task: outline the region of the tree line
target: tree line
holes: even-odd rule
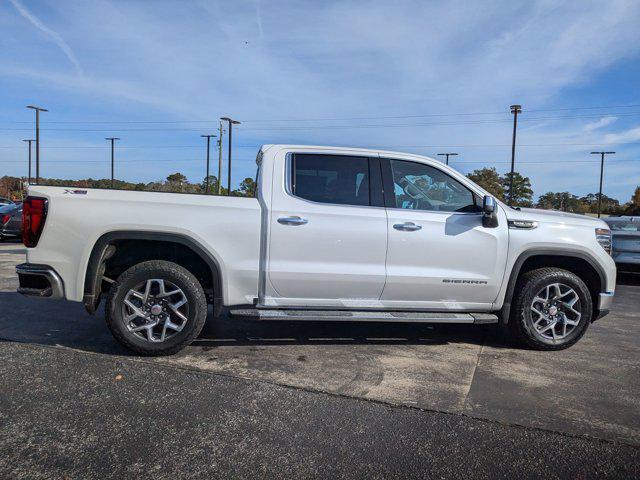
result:
[[[569,192],[550,192],[540,195],[537,202],[533,202],[533,192],[529,177],[524,176],[517,172],[513,173],[513,196],[512,204],[515,206],[557,210],[567,212],[584,214],[589,213],[597,213],[599,193],[592,193],[580,197]],[[480,168],[470,173],[466,176],[479,185],[497,198],[505,202],[509,199],[510,172],[500,175],[495,168]],[[610,215],[640,215],[640,186],[638,186],[628,203],[621,204],[618,200],[602,194],[601,205],[602,213]]]
[[[206,177],[200,183],[191,183],[184,174],[177,172],[167,176],[166,179],[147,183],[135,183],[114,179],[113,188],[120,190],[152,191],[182,193],[207,194],[218,195],[218,180],[216,176],[208,176],[209,184],[208,191]],[[111,179],[86,179],[74,180],[50,178],[41,178],[39,183],[43,185],[82,188],[111,189]],[[22,200],[24,193],[25,178],[5,176],[0,179],[0,196],[11,197],[15,200]],[[251,197],[255,196],[256,186],[254,179],[247,177],[242,181],[237,189],[231,190],[230,196]],[[225,196],[229,195],[229,189],[221,185],[220,194]]]

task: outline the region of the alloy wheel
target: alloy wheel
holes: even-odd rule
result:
[[[188,322],[189,308],[189,302],[183,290],[171,282],[163,279],[148,279],[128,291],[123,301],[122,308],[122,314],[126,328],[137,337],[146,341],[156,343],[165,341],[180,332]]]
[[[582,316],[580,298],[577,293],[573,288],[561,283],[553,283],[546,286],[539,291],[534,298],[530,308],[533,313],[533,326],[537,334],[546,339],[554,342],[561,341],[571,334],[578,325]]]

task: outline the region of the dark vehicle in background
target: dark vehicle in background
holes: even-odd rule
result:
[[[604,219],[609,226],[612,233],[612,257],[620,270],[640,271],[640,216],[621,216],[619,217],[609,217]]]
[[[21,238],[22,224],[22,204],[16,204],[12,203],[5,205],[0,205],[0,241],[11,238],[16,239]]]

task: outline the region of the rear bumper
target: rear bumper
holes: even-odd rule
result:
[[[16,273],[18,274],[19,284],[18,293],[28,296],[33,296],[41,298],[60,299],[64,298],[64,285],[62,279],[52,267],[44,265],[24,263],[16,266]]]
[[[600,292],[598,300],[598,314],[597,318],[601,318],[609,313],[613,302],[614,296],[614,292]]]

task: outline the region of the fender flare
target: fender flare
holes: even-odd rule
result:
[[[515,261],[510,274],[504,299],[503,305],[500,311],[500,316],[502,324],[507,324],[509,320],[511,308],[511,302],[520,271],[525,261],[532,257],[539,256],[557,256],[578,258],[587,262],[597,272],[600,282],[600,291],[606,291],[606,274],[604,270],[594,257],[582,251],[576,250],[568,250],[564,248],[532,248],[521,253]]]
[[[85,272],[83,302],[88,312],[94,314],[100,297],[95,288],[101,284],[97,280],[97,275],[102,264],[108,257],[108,248],[115,240],[147,240],[177,243],[189,248],[195,253],[208,265],[211,272],[213,283],[214,315],[218,315],[223,306],[222,280],[220,267],[218,261],[197,241],[183,234],[151,231],[138,231],[122,230],[118,231],[112,231],[104,234],[94,243]]]

